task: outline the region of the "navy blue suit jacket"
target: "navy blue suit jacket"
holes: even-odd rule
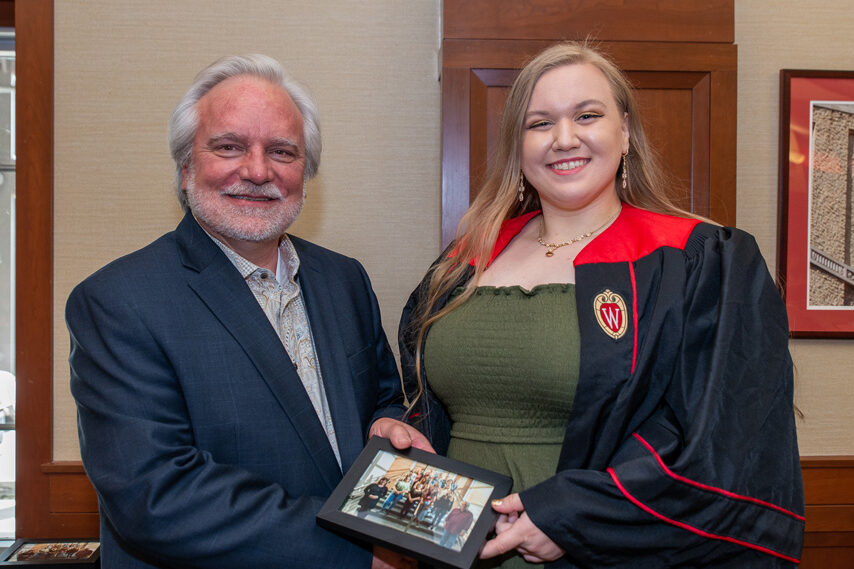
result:
[[[316,526],[315,514],[342,476],[327,438],[284,347],[238,271],[189,214],[176,229],[146,247],[108,265],[74,288],[65,311],[71,338],[71,391],[77,403],[82,460],[99,498],[103,567],[182,567],[369,567],[371,550]],[[300,260],[299,280],[308,312],[345,472],[362,448],[370,422],[382,416],[401,416],[398,370],[382,329],[377,301],[359,262],[293,237]]]

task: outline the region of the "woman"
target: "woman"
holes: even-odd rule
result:
[[[388,493],[388,477],[382,476],[379,480],[366,486],[364,489],[362,498],[358,501],[358,506],[357,517],[365,518],[370,510],[374,508],[379,500],[383,498]]]
[[[415,516],[418,523],[424,522],[428,514],[432,511],[437,491],[436,487],[432,485],[428,485],[423,494],[419,505],[416,511]]]
[[[709,224],[675,208],[666,197],[667,186],[647,145],[629,83],[613,63],[588,46],[570,43],[547,48],[523,69],[511,89],[500,126],[497,152],[484,184],[459,227],[456,240],[436,263],[407,303],[401,322],[401,355],[413,419],[429,436],[438,452],[512,475],[515,493],[492,505],[501,514],[496,537],[483,548],[482,558],[510,552],[505,567],[553,561],[561,567],[788,567],[799,558],[803,531],[803,501],[792,404],[792,372],[785,310],[752,237],[741,231]]]
[[[418,481],[414,483],[406,497],[403,507],[399,513],[400,518],[406,518],[412,508],[419,505],[423,494],[425,490],[425,486],[423,481],[424,475],[422,474]]]

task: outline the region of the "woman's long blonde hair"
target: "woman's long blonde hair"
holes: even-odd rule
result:
[[[458,307],[472,295],[491,255],[502,223],[506,220],[540,208],[539,198],[534,188],[525,180],[524,200],[520,203],[518,196],[521,173],[521,153],[524,119],[535,85],[541,76],[548,71],[561,66],[586,63],[596,66],[607,79],[618,108],[627,114],[629,129],[629,150],[625,161],[628,177],[627,188],[616,185],[619,198],[626,203],[648,210],[685,216],[692,215],[675,206],[666,195],[668,177],[663,174],[655,155],[648,146],[630,83],[619,68],[606,56],[586,42],[568,42],[554,45],[541,52],[525,65],[511,87],[500,123],[497,148],[479,193],[458,225],[452,256],[447,254],[430,269],[428,290],[415,310],[408,333],[415,332],[415,368],[418,392],[410,399],[410,406],[414,405],[424,389],[421,374],[422,345],[427,330],[433,323]],[[432,307],[462,279],[472,264],[475,272],[463,292],[441,309],[431,315]],[[622,163],[615,174],[615,183],[622,175]]]

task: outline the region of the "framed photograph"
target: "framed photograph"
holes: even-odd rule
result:
[[[854,194],[852,187],[852,167],[854,163],[854,71],[783,70],[781,74],[778,239],[777,273],[779,285],[785,298],[792,337],[854,337]]]
[[[469,569],[473,564],[481,546],[494,526],[497,516],[489,503],[508,494],[512,485],[511,478],[485,469],[416,449],[396,450],[386,438],[372,437],[352,467],[318,513],[317,520],[321,526],[369,541],[439,567]]]
[[[81,539],[77,540],[38,540],[18,539],[0,555],[0,567],[17,567],[30,566],[42,569],[63,567],[67,569],[71,566],[88,567],[100,567],[100,544],[98,540]]]

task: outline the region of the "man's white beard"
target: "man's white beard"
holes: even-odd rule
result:
[[[305,197],[305,184],[302,193],[298,202],[285,204],[284,208],[273,208],[259,213],[256,208],[244,208],[239,204],[220,200],[219,196],[196,191],[194,174],[191,170],[188,177],[185,191],[189,207],[195,217],[211,230],[227,238],[250,242],[258,242],[278,239],[296,219],[301,211]],[[282,198],[282,192],[271,182],[259,185],[243,181],[226,188],[223,193],[236,194],[246,194],[276,198]]]

